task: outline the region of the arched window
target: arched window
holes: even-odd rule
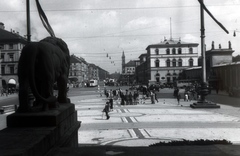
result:
[[[155,62],[155,67],[159,67],[159,61],[160,63],[159,59],[156,59]]]
[[[193,59],[191,57],[189,60],[189,66],[192,67],[193,65]]]
[[[182,59],[178,59],[178,66],[181,67],[182,67]]]
[[[176,49],[174,47],[172,50],[172,54],[176,54]]]
[[[171,75],[168,70],[168,73],[166,75],[167,79],[167,83],[170,83],[171,79]]]
[[[170,53],[170,49],[168,47],[166,50],[166,54],[169,55]]]
[[[155,54],[158,55],[159,55],[159,49],[157,49],[159,48],[155,49]]]
[[[170,67],[170,59],[167,59],[166,62],[167,67]]]
[[[189,49],[189,53],[192,54],[193,52],[193,48],[191,46]]]
[[[182,49],[180,48],[178,48],[178,54],[182,54]]]
[[[176,67],[176,59],[173,59],[172,62],[172,66],[175,67]]]
[[[159,84],[160,80],[160,74],[158,73],[157,72],[155,76],[156,78],[156,82],[158,82]]]

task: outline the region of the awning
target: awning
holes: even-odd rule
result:
[[[8,83],[8,84],[12,84],[16,85],[16,80],[12,79],[10,79]]]

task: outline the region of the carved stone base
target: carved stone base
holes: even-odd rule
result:
[[[29,155],[40,156],[45,155],[59,147],[78,147],[78,130],[80,126],[80,122],[77,121],[77,113],[75,110],[74,104],[60,104],[59,108],[55,110],[50,110],[45,112],[31,113],[16,113],[12,114],[7,117],[7,128],[1,131],[0,132],[0,138],[1,142],[0,147],[0,155]]]
[[[206,102],[200,102],[194,103],[189,106],[192,108],[220,108],[220,106],[214,103],[210,103],[205,101]]]

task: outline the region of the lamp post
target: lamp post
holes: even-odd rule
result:
[[[130,70],[127,70],[128,76],[128,85],[130,88]]]
[[[234,30],[233,36],[236,37],[236,33],[239,33],[240,31]]]
[[[200,93],[201,97],[198,101],[197,103],[194,103],[190,105],[190,107],[195,108],[220,108],[220,106],[215,104],[216,103],[211,103],[211,104],[205,100],[205,98],[208,94],[208,86],[206,78],[206,66],[205,49],[205,34],[204,17],[204,9],[202,4],[200,8],[201,24],[201,30],[200,28],[201,34],[201,45],[202,63],[202,81],[200,89]],[[203,0],[199,0],[199,2],[203,3]]]

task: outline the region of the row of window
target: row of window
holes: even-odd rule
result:
[[[175,49],[177,48],[172,48],[171,52],[172,50],[172,54],[182,54],[182,48],[179,48]],[[193,53],[193,49],[191,46],[189,49],[189,54],[192,54]],[[167,48],[166,50],[166,54],[169,55],[170,55],[170,48]],[[156,49],[155,50],[156,55],[159,55],[159,49],[158,48]]]
[[[178,63],[178,67],[182,67],[182,59],[178,59],[178,61],[175,59],[173,59],[172,62],[172,67],[176,67]],[[160,67],[160,62],[158,58],[156,61],[155,59],[155,67]],[[189,62],[189,66],[192,67],[193,65],[194,60],[191,58],[190,58],[188,62]],[[166,62],[166,66],[169,67],[170,67],[171,62],[170,59],[167,59]]]
[[[134,69],[136,68],[132,68],[130,67],[125,69],[128,69],[126,70],[131,72],[136,70]]]
[[[14,44],[8,44],[8,49],[14,49]],[[0,44],[0,50],[3,49],[4,49],[4,44]]]
[[[173,77],[172,78],[172,82],[175,82],[177,79],[177,77],[175,76]],[[167,83],[170,83],[171,81],[171,77],[167,77]],[[160,77],[156,77],[156,81],[159,82],[160,82]]]
[[[9,58],[8,56],[9,60],[7,61],[14,61],[14,54],[12,53],[10,53],[8,54]],[[6,62],[5,58],[5,54],[3,53],[1,53],[1,58],[4,62],[4,59]]]
[[[9,66],[7,70],[5,70],[5,66],[2,65],[1,68],[1,74],[17,74],[13,71],[15,71],[14,68],[14,66]]]

